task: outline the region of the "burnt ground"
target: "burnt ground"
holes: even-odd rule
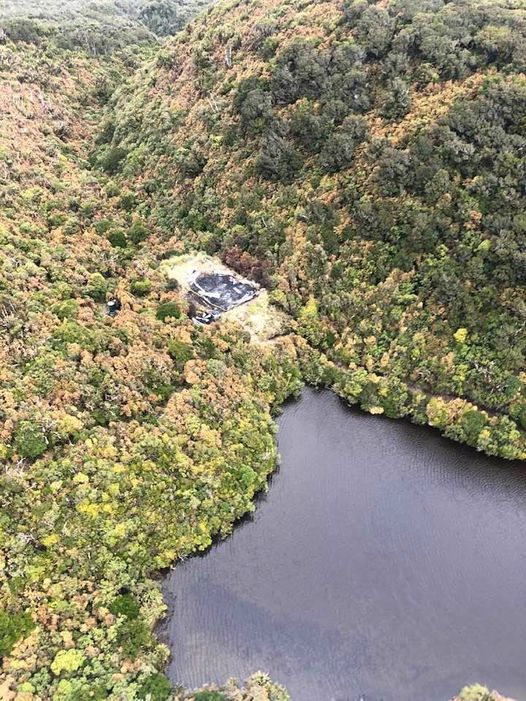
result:
[[[205,272],[198,275],[190,284],[190,289],[197,298],[212,308],[227,311],[252,299],[257,295],[257,288],[249,283],[241,281],[232,275],[224,273],[212,272]]]

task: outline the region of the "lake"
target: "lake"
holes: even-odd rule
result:
[[[206,554],[180,563],[164,579],[163,590],[171,611],[162,633],[173,654],[167,671],[172,680],[192,688],[209,681],[224,682],[229,675],[244,678],[260,668],[289,689],[292,701],[441,701],[451,698],[464,684],[479,681],[517,699],[526,699],[526,466],[485,456],[441,437],[434,429],[376,417],[347,408],[332,392],[305,389],[300,400],[287,405],[278,421],[281,466],[270,482],[268,493],[258,498],[256,511],[237,526],[232,536],[212,547]]]

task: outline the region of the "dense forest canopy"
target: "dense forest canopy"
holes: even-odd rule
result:
[[[391,416],[409,415],[488,452],[510,457],[523,457],[526,420],[524,357],[526,341],[526,250],[524,246],[526,83],[526,11],[522,2],[458,2],[394,0],[390,2],[270,2],[253,0],[222,5],[164,49],[117,101],[108,122],[113,139],[98,155],[99,164],[118,151],[122,159],[118,169],[167,240],[176,232],[187,247],[198,246],[219,253],[235,267],[248,268],[272,289],[275,301],[298,320],[298,330],[333,366],[326,381],[350,401]]]
[[[32,0],[5,0],[0,10],[0,31],[10,40],[38,43],[44,38],[51,38],[63,48],[81,48],[95,55],[108,54],[116,49],[131,48],[156,42],[159,38],[174,34],[181,29],[188,20],[209,4],[208,0],[92,0],[88,2],[77,0],[47,0],[36,3]]]
[[[162,671],[167,652],[151,631],[165,608],[152,574],[229,533],[277,463],[273,411],[306,380],[324,384],[373,413],[411,417],[486,452],[510,458],[525,458],[525,246],[526,11],[523,2],[353,1],[254,0],[221,4],[192,22],[174,39],[158,45],[202,6],[165,0],[33,3],[16,0],[0,7],[0,457],[3,469],[0,478],[0,697],[20,701],[165,700],[173,693]],[[196,248],[221,256],[229,265],[268,287],[273,302],[290,316],[290,328],[272,343],[254,344],[240,325],[229,322],[202,328],[191,322],[187,300],[162,271],[163,259]],[[286,692],[259,675],[244,688],[194,694],[195,700],[286,699]],[[107,316],[105,302],[118,296],[123,307],[115,318]],[[476,686],[461,698],[488,701],[488,691]],[[132,78],[143,54],[151,58]]]

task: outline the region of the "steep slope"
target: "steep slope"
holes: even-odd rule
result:
[[[299,388],[298,347],[306,371],[367,408],[450,424],[455,437],[468,440],[458,427],[471,426],[470,441],[489,451],[520,455],[522,441],[507,416],[521,419],[521,297],[517,294],[522,252],[513,250],[520,228],[518,176],[521,155],[522,84],[513,74],[523,53],[520,7],[473,9],[487,37],[484,50],[457,24],[457,8],[432,4],[438,28],[425,43],[432,56],[421,86],[411,77],[412,112],[392,123],[379,110],[391,91],[381,68],[400,78],[400,66],[384,45],[392,33],[392,5],[339,7],[336,3],[248,4],[216,11],[159,53],[101,128],[105,102],[157,39],[135,20],[136,2],[57,2],[38,20],[16,10],[34,3],[4,2],[0,36],[0,456],[0,698],[19,701],[66,701],[192,698],[183,692],[171,692],[162,671],[167,652],[152,632],[165,607],[151,573],[209,545],[213,536],[228,534],[235,519],[252,508],[252,498],[277,462],[271,409]],[[503,145],[501,152],[485,144],[482,183],[490,193],[466,241],[461,223],[473,201],[456,160],[439,178],[442,248],[413,252],[405,262],[406,230],[384,242],[380,225],[358,232],[359,207],[371,202],[367,222],[432,208],[420,191],[378,195],[383,167],[373,151],[387,146],[366,136],[365,127],[390,141],[395,183],[415,165],[400,166],[396,150],[421,129],[436,129],[463,103],[481,105]],[[254,348],[238,325],[198,328],[189,320],[187,302],[159,271],[161,257],[194,246],[221,252],[230,263],[268,284],[276,302],[298,317],[298,329],[311,344],[289,337]],[[452,301],[434,298],[423,308],[426,275],[443,260],[453,287],[460,264],[469,272],[466,298],[477,301],[475,318],[454,324]],[[316,68],[318,54],[341,40],[342,67],[358,31],[377,48],[333,74],[330,90],[341,90],[328,109],[319,91],[328,56]],[[233,687],[196,698],[285,700],[285,693],[260,674],[241,691]],[[424,384],[435,392],[451,392],[487,403],[491,411],[466,413],[467,401],[404,398]],[[446,62],[457,56],[465,74],[434,84],[435,63]],[[118,295],[123,308],[114,319],[106,314],[105,301]],[[451,378],[438,372],[445,358],[462,390],[450,386]],[[412,48],[406,57],[414,72],[426,64]],[[106,32],[108,17],[127,16],[114,34]],[[417,24],[409,4],[402,11],[402,28]],[[467,129],[455,148],[462,154],[474,131]],[[481,389],[472,379],[473,356],[480,365]],[[366,97],[350,117],[346,100]],[[460,698],[487,698],[477,687]],[[461,168],[468,168],[474,153],[468,147]],[[490,284],[474,276],[481,264]],[[295,45],[296,34],[307,39],[306,49]],[[422,17],[421,32],[434,23]]]
[[[0,389],[0,699],[74,701],[168,698],[171,686],[160,672],[168,652],[151,633],[164,608],[159,589],[149,575],[185,555],[208,546],[214,534],[228,534],[235,519],[252,508],[252,498],[277,462],[271,407],[300,385],[291,342],[253,351],[239,328],[199,329],[188,319],[186,302],[160,272],[154,254],[137,246],[149,232],[129,191],[105,185],[89,169],[87,154],[93,147],[104,102],[115,83],[129,75],[135,46],[104,61],[81,49],[60,48],[53,38],[41,33],[38,42],[4,41],[0,48]],[[106,314],[105,301],[118,295],[123,307],[115,319]],[[246,690],[275,688],[265,677],[251,681]]]
[[[44,38],[51,39],[63,48],[82,48],[92,55],[106,55],[117,49],[135,48],[158,42],[158,37],[175,34],[188,20],[209,4],[209,0],[94,0],[88,3],[77,0],[47,0],[36,5],[33,0],[5,0],[0,10],[0,33],[15,41],[20,40],[37,44]]]
[[[275,301],[298,320],[298,330],[321,354],[309,358],[309,374],[369,411],[431,423],[451,437],[493,454],[515,459],[525,457],[526,398],[524,354],[526,341],[525,252],[524,246],[526,83],[526,9],[523,2],[415,0],[321,2],[253,0],[230,2],[210,11],[161,52],[116,103],[110,121],[112,141],[100,154],[101,161],[118,148],[122,176],[163,234],[166,248],[218,250],[227,262],[270,286]]]

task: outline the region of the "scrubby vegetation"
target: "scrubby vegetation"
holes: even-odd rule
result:
[[[105,56],[117,50],[131,50],[157,43],[159,38],[174,34],[184,26],[192,16],[209,4],[207,0],[100,0],[94,2],[82,2],[78,0],[46,0],[37,4],[32,0],[4,0],[0,12],[0,34],[12,41],[40,45],[50,41],[62,48],[81,49],[93,56]]]
[[[132,192],[89,171],[88,153],[95,145],[106,88],[130,74],[129,51],[103,60],[80,48],[59,47],[54,39],[43,35],[37,43],[6,39],[0,49],[1,92],[0,175],[2,179],[0,296],[1,370],[0,492],[1,502],[0,654],[2,658],[1,699],[76,701],[84,699],[166,699],[171,691],[162,669],[168,651],[155,640],[151,630],[165,607],[151,574],[178,558],[209,546],[214,535],[227,535],[235,519],[251,509],[254,492],[263,488],[277,457],[270,409],[301,386],[295,348],[289,340],[255,354],[238,328],[199,329],[188,319],[186,303],[158,270],[160,250],[140,245],[152,226],[135,206]],[[123,308],[114,320],[106,314],[105,301],[118,294]]]
[[[459,695],[454,701],[509,701],[496,692],[491,690],[478,684],[477,684],[464,688]]]
[[[524,458],[526,418],[524,359],[526,332],[524,228],[524,169],[526,84],[524,80],[526,11],[522,2],[458,2],[394,0],[387,2],[270,2],[258,0],[222,5],[164,49],[114,105],[111,148],[122,148],[127,154],[120,164],[121,181],[129,186],[167,239],[177,230],[185,245],[219,253],[232,264],[249,255],[254,270],[261,269],[276,302],[297,319],[299,332],[318,353],[309,352],[310,379],[323,381],[352,403],[389,416],[409,416],[488,453],[509,458]]]
[[[524,9],[514,2],[318,2],[253,0],[222,5],[169,41],[118,95],[140,60],[196,8],[166,1],[85,4],[55,1],[41,17],[26,3],[4,2],[0,24],[0,397],[0,540],[0,697],[19,701],[111,699],[287,699],[284,691],[259,674],[241,690],[232,685],[191,695],[170,688],[162,672],[167,653],[152,632],[165,607],[152,574],[228,534],[276,464],[273,412],[304,380],[327,385],[369,411],[426,422],[490,454],[524,458],[524,381],[524,136]],[[239,325],[197,327],[189,320],[187,302],[158,269],[163,258],[195,248],[220,254],[232,266],[268,285],[273,301],[293,317],[297,333],[254,348]],[[116,318],[106,315],[105,301],[118,296],[123,306]]]

